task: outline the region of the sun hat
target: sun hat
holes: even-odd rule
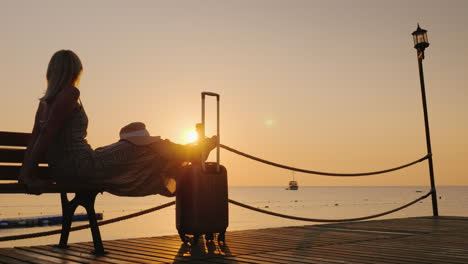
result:
[[[141,122],[133,122],[121,128],[119,135],[120,135],[120,140],[127,141],[135,145],[146,145],[151,144],[160,140],[162,139],[158,136],[150,136],[150,134],[146,128],[145,124]]]

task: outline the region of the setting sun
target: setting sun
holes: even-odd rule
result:
[[[185,143],[193,143],[198,140],[198,134],[195,130],[191,130],[187,132],[186,133],[184,139]]]

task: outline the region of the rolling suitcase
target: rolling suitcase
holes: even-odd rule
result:
[[[220,97],[218,94],[207,92],[202,92],[202,119],[201,128],[199,134],[200,138],[204,138],[205,118],[205,96],[215,96],[217,99],[217,133],[218,139],[217,150],[217,162],[204,162],[187,165],[177,180],[176,205],[176,226],[181,240],[185,243],[191,241],[187,235],[193,235],[193,244],[197,243],[201,235],[205,235],[205,241],[213,241],[217,235],[218,242],[225,242],[225,232],[228,226],[228,201],[227,172],[225,167],[220,165],[219,120],[219,103]]]

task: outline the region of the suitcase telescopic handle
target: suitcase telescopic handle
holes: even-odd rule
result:
[[[205,138],[205,97],[208,96],[212,96],[216,97],[217,101],[217,140],[216,144],[217,144],[216,148],[217,158],[217,172],[221,171],[220,170],[220,95],[216,93],[210,92],[203,92],[201,93],[202,101],[202,123],[201,134],[200,136],[202,139]],[[206,163],[202,162],[202,168],[204,172],[205,170],[205,164]]]

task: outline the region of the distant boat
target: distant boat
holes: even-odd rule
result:
[[[285,189],[290,190],[298,190],[298,185],[297,181],[293,181],[295,180],[289,182],[289,187]]]
[[[294,172],[292,172],[293,180],[291,181],[289,181],[289,186],[285,189],[288,190],[298,190],[298,183],[295,179],[294,176]]]

